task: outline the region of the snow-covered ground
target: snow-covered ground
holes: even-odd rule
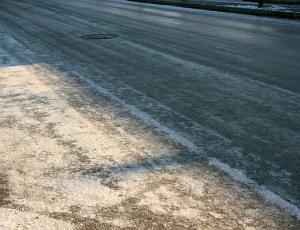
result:
[[[218,228],[297,229],[299,223],[291,214],[299,217],[298,199],[296,176],[297,172],[297,131],[299,103],[299,95],[296,89],[297,82],[294,77],[298,67],[289,65],[299,56],[293,50],[298,48],[297,42],[290,47],[300,29],[296,23],[265,19],[258,19],[241,16],[237,23],[237,17],[218,13],[204,14],[207,20],[199,24],[202,13],[170,8],[118,2],[72,1],[68,3],[35,1],[11,1],[0,5],[1,67],[0,90],[0,165],[0,227],[15,229],[16,225],[31,228],[94,228],[98,227],[111,228],[131,227],[136,228],[199,228],[214,229]],[[118,34],[117,38],[105,41],[83,41],[81,35],[94,32],[106,32]],[[257,62],[253,58],[258,50],[263,51]],[[270,50],[275,45],[280,48],[280,56],[275,56],[278,50]],[[221,65],[216,54],[210,60],[210,51],[220,55]],[[287,81],[283,82],[279,77],[285,71]],[[264,62],[263,68],[268,72],[262,74],[260,57]],[[216,21],[222,25],[212,26]],[[224,40],[220,44],[219,35]]]
[[[266,203],[248,188],[235,182],[181,145],[175,142],[159,130],[153,128],[126,111],[126,106],[103,93],[97,94],[94,86],[87,84],[85,79],[69,72],[65,73],[43,63],[33,64],[24,62],[28,57],[19,61],[1,49],[0,83],[1,87],[0,144],[1,167],[0,174],[0,229],[69,229],[80,228],[84,229],[111,228],[174,228],[189,229],[194,227],[210,229],[223,228],[243,228],[286,229],[297,225],[297,221],[273,205]],[[9,43],[2,41],[1,45],[20,46],[12,38]],[[18,52],[29,54],[28,49],[24,48]]]

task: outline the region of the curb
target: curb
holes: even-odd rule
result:
[[[234,7],[215,4],[205,3],[185,2],[181,2],[169,0],[129,0],[127,1],[139,2],[155,4],[179,6],[189,8],[202,9],[214,11],[228,12],[252,15],[263,16],[275,17],[291,19],[300,19],[300,12],[284,11],[275,11],[260,9],[251,9]]]

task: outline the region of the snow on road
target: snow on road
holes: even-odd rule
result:
[[[295,176],[297,161],[296,155],[290,155],[289,161],[282,161],[281,149],[291,154],[297,147],[296,138],[299,97],[292,80],[283,82],[275,77],[271,79],[260,79],[259,73],[261,66],[250,58],[251,52],[241,55],[241,67],[244,59],[252,61],[253,68],[248,74],[257,79],[226,73],[199,63],[199,55],[193,60],[186,56],[193,53],[178,49],[172,36],[162,36],[163,26],[170,34],[182,36],[182,29],[186,37],[204,56],[215,50],[220,54],[231,53],[216,43],[218,49],[206,49],[196,42],[204,35],[194,33],[196,26],[193,20],[201,14],[181,14],[184,10],[172,14],[153,6],[141,9],[150,14],[137,20],[140,5],[117,2],[73,1],[69,3],[30,1],[1,2],[0,13],[0,37],[0,228],[9,229],[23,228],[36,229],[112,229],[124,228],[159,229],[299,229],[299,209],[293,204],[297,199],[287,202],[279,196],[245,176],[241,171],[232,169],[229,165],[234,165],[286,197],[297,197]],[[244,52],[257,42],[246,38],[257,36],[265,47],[266,35],[275,28],[260,26],[262,34],[252,35],[253,25],[221,20],[225,27],[247,29],[235,37],[244,45],[239,51]],[[118,38],[104,42],[84,41],[82,35],[99,29],[119,34]],[[229,30],[218,28],[227,43],[232,34]],[[204,23],[205,35],[214,33],[213,28]],[[281,55],[291,57],[298,56],[287,49]],[[292,78],[296,71],[292,68],[286,78]],[[286,39],[294,42],[294,37],[287,32]],[[213,46],[213,39],[204,38],[208,45]],[[161,21],[152,15],[158,13],[165,20]],[[94,10],[96,4],[102,4],[100,12]],[[272,36],[272,42],[281,44],[276,36]],[[179,43],[182,49],[189,49],[189,45]],[[250,186],[240,184],[232,179],[241,180]],[[151,30],[154,36],[150,36],[147,30]],[[291,126],[282,126],[283,121]],[[189,27],[181,28],[187,22]],[[169,29],[177,25],[176,30]],[[119,17],[126,21],[119,22]],[[221,163],[218,159],[230,164]]]
[[[0,86],[0,104],[1,108],[0,121],[0,165],[0,229],[80,229],[115,228],[166,228],[245,229],[296,229],[298,222],[275,206],[265,202],[247,187],[239,184],[206,163],[206,161],[191,153],[187,149],[124,110],[121,105],[100,94],[70,73],[61,71],[42,63],[37,64],[25,63],[16,59],[10,54],[1,49]],[[28,53],[24,47],[23,53]]]

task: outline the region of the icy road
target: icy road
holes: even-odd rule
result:
[[[300,229],[300,22],[230,14],[121,1],[79,0],[1,0],[0,5],[0,229],[108,229],[129,228],[150,229]],[[109,39],[91,39],[90,34],[104,37]]]

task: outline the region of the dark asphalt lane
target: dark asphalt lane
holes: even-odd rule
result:
[[[47,1],[39,0],[32,1],[28,0],[10,1],[0,1],[0,23],[10,29],[17,39],[33,50],[41,55],[41,60],[47,63],[65,61],[73,61],[81,64],[74,65],[74,71],[82,66],[100,74],[92,80],[126,102],[149,114],[169,128],[180,133],[210,156],[215,157],[234,168],[242,170],[247,176],[276,193],[300,208],[300,27],[300,23],[296,21],[230,14],[143,4],[121,1],[73,0],[66,1],[54,0]],[[112,33],[119,37],[107,40],[85,40],[80,37],[89,33]],[[43,58],[43,54],[50,51],[63,53],[64,61],[59,57]]]

